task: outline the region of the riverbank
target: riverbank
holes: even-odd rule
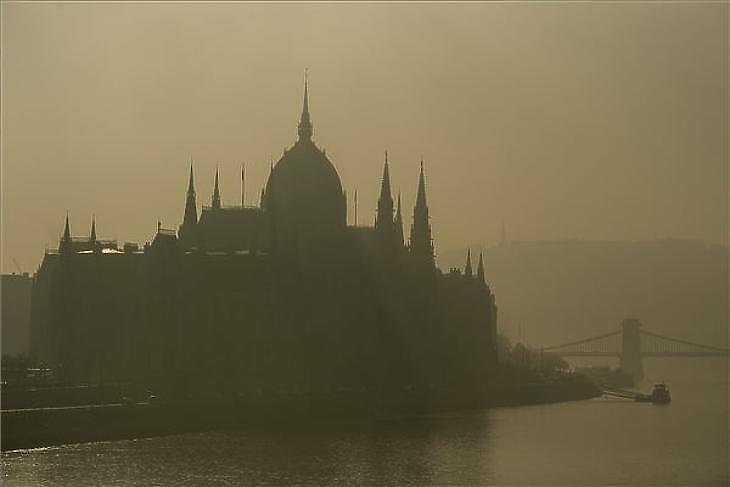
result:
[[[511,385],[504,382],[496,382],[490,385],[485,395],[456,400],[449,396],[438,398],[409,394],[386,404],[362,393],[346,393],[297,396],[243,397],[222,402],[175,402],[151,401],[136,403],[115,403],[10,409],[2,410],[2,451],[75,443],[147,437],[230,428],[247,428],[271,425],[291,425],[312,422],[338,420],[359,420],[374,421],[391,416],[406,417],[410,414],[424,414],[446,411],[527,405],[586,399],[601,394],[586,380],[577,376],[567,376],[555,380]]]

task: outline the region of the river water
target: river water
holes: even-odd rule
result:
[[[476,412],[443,414],[427,417],[370,424],[343,424],[282,430],[217,432],[87,444],[10,452],[2,455],[4,485],[62,485],[67,486],[104,485],[295,485],[312,486],[335,485],[412,486],[475,485],[639,485],[727,485],[730,481],[728,470],[728,362],[720,359],[650,359],[645,362],[647,379],[641,388],[648,390],[653,380],[666,380],[672,389],[673,402],[666,406],[602,399],[538,406],[503,408]]]

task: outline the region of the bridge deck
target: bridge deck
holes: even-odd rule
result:
[[[730,358],[730,354],[723,352],[641,352],[640,357],[645,358],[674,357],[684,358],[693,357]],[[564,352],[558,351],[550,352],[550,353],[564,357],[621,357],[621,351],[601,352],[589,352],[568,351]]]

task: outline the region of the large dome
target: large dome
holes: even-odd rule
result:
[[[312,135],[312,125],[309,118],[307,86],[305,85],[304,105],[299,125],[299,138],[295,145],[286,151],[282,158],[273,167],[265,188],[264,203],[265,208],[270,211],[277,227],[281,229],[296,230],[297,236],[306,233],[311,235],[326,234],[328,229],[346,227],[346,203],[340,179],[333,164],[311,139]]]
[[[288,149],[272,170],[267,183],[265,193],[266,208],[286,220],[297,220],[301,223],[314,224],[313,220],[325,223],[338,223],[345,203],[340,179],[334,165],[316,145],[308,140],[299,140],[294,146]]]

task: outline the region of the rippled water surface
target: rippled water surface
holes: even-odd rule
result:
[[[723,360],[658,359],[646,362],[648,381],[664,379],[671,385],[674,401],[665,406],[602,399],[559,404],[451,414],[373,424],[355,423],[270,431],[230,431],[97,443],[4,453],[2,461],[4,485],[306,485],[417,485],[727,485],[730,480],[728,472],[728,411],[727,362]]]

